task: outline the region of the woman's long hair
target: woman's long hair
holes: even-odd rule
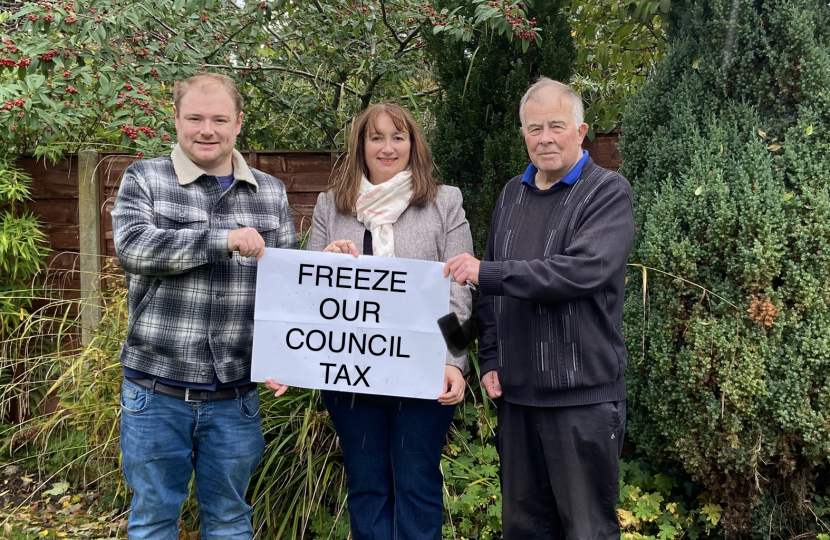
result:
[[[431,154],[420,128],[408,111],[393,102],[385,102],[370,106],[355,119],[349,139],[348,152],[341,164],[336,168],[328,188],[334,190],[334,201],[339,212],[346,215],[353,215],[358,197],[361,177],[370,175],[365,160],[365,142],[367,135],[377,130],[377,117],[383,113],[388,114],[397,130],[407,133],[410,139],[410,156],[409,165],[412,175],[413,192],[410,201],[410,205],[423,206],[435,200],[440,183],[432,177],[433,163]]]

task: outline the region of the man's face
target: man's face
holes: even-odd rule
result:
[[[192,162],[209,174],[216,175],[228,175],[232,173],[232,154],[236,138],[241,129],[243,114],[237,111],[231,95],[222,87],[216,84],[203,84],[189,89],[180,100],[179,108],[174,107],[175,124],[179,146]]]
[[[552,89],[542,89],[526,103],[524,111],[524,126],[522,130],[531,161],[538,170],[546,184],[550,185],[561,180],[582,156],[581,145],[588,128],[587,124],[577,125],[573,117],[573,110],[569,102]]]

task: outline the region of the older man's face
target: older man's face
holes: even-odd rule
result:
[[[232,154],[236,138],[241,129],[243,114],[236,110],[236,106],[229,92],[218,84],[203,84],[189,89],[180,101],[180,108],[174,108],[175,124],[179,146],[192,162],[209,174],[216,175],[229,175],[232,171]]]
[[[577,125],[573,117],[573,110],[569,102],[552,89],[542,89],[526,103],[524,111],[524,125],[522,129],[530,159],[538,170],[536,184],[543,189],[549,187],[563,178],[582,156],[581,145],[588,128],[587,124]]]

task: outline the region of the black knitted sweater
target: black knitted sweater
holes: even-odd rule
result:
[[[621,329],[627,259],[633,242],[634,224],[631,187],[627,180],[617,173],[598,167],[589,159],[574,185],[559,183],[544,191],[521,183],[521,176],[514,177],[504,188],[494,209],[485,259],[481,264],[479,276],[481,292],[477,311],[483,323],[480,351],[481,374],[497,369],[506,400],[512,403],[534,406],[563,406],[591,404],[625,399],[624,371],[628,362]]]

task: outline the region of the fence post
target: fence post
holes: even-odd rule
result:
[[[100,322],[102,307],[100,303],[100,286],[101,264],[99,183],[97,169],[99,159],[98,152],[87,150],[78,152],[78,180],[79,196],[78,200],[79,218],[81,304],[82,344],[88,344],[91,340],[93,331]]]

